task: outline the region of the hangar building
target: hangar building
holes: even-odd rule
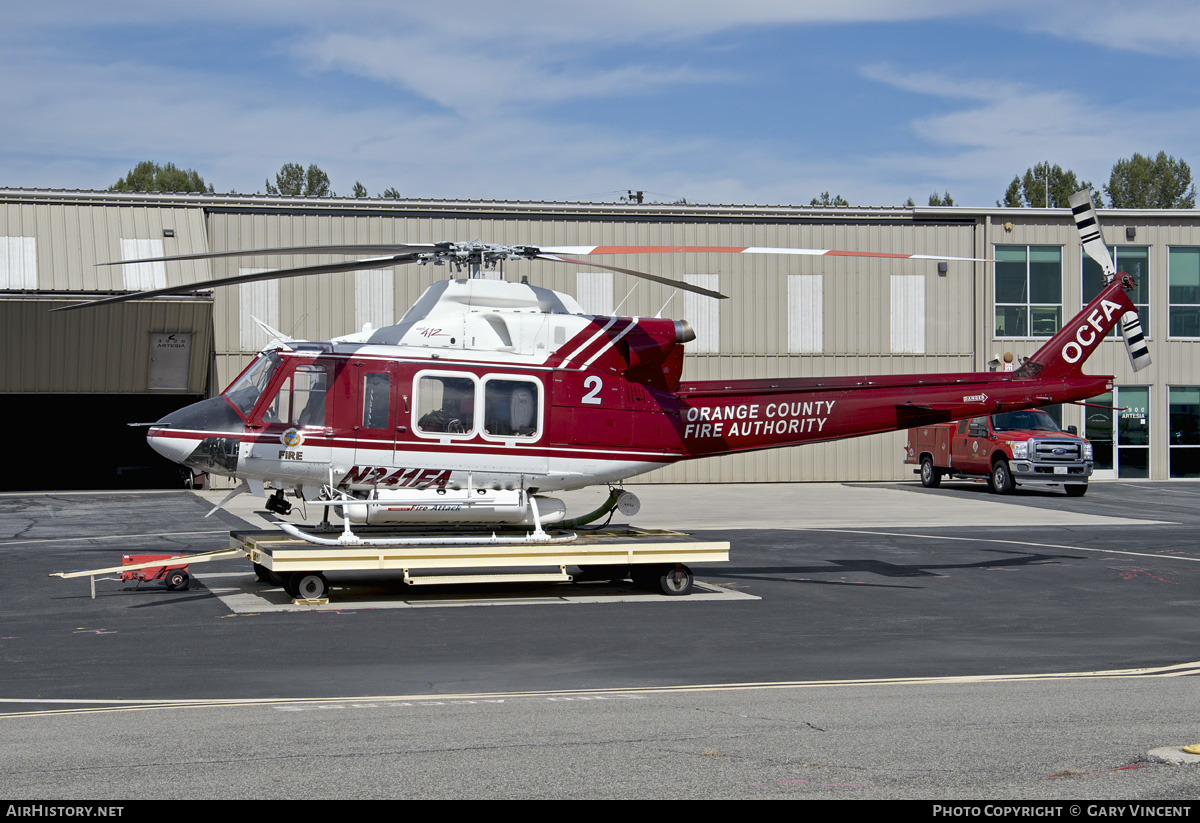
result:
[[[447,268],[412,266],[250,284],[52,315],[47,309],[103,294],[200,281],[260,269],[334,262],[335,256],[237,258],[135,265],[119,261],[162,255],[299,245],[480,240],[505,244],[744,246],[822,248],[994,258],[996,263],[725,254],[635,255],[616,264],[721,290],[732,298],[722,302],[612,272],[525,260],[506,266],[506,274],[573,294],[590,313],[686,318],[698,332],[686,358],[685,378],[852,375],[987,370],[1003,352],[1028,357],[1099,289],[1100,270],[1084,255],[1067,209],[784,207],[408,200],[163,194],[0,189],[0,313],[5,354],[0,363],[0,392],[18,442],[1,488],[110,488],[178,485],[176,470],[144,446],[143,429],[134,427],[224,388],[269,338],[254,318],[297,338],[318,340],[396,322],[432,281],[449,276]],[[1096,445],[1097,478],[1200,478],[1200,210],[1101,210],[1101,222],[1119,267],[1139,278],[1138,304],[1155,364],[1134,375],[1119,339],[1108,340],[1089,362],[1088,372],[1116,375],[1114,394],[1093,402],[1123,409],[1069,406],[1059,411],[1063,426],[1074,425]],[[902,460],[903,432],[831,443],[683,463],[637,479],[652,482],[736,482],[912,479]]]

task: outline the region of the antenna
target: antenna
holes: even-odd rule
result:
[[[613,311],[613,315],[616,316],[621,307],[622,307],[636,289],[640,281],[635,281],[633,287],[629,291],[623,300],[619,303]]]
[[[661,319],[664,311],[669,304],[679,292],[673,290],[671,295],[668,299],[663,305],[655,316],[656,319]]]

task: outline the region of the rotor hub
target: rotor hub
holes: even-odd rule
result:
[[[457,271],[461,271],[465,268],[472,271],[487,271],[494,270],[506,260],[535,259],[540,252],[537,247],[524,245],[515,246],[487,243],[478,240],[468,241],[437,243],[435,250],[417,255],[417,262],[423,265],[450,265]]]

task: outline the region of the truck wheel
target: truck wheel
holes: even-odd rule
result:
[[[993,464],[991,473],[989,477],[989,487],[994,493],[1001,494],[1007,494],[1012,492],[1015,486],[1007,459],[1001,458]]]
[[[1081,497],[1087,492],[1088,486],[1087,484],[1068,484],[1064,486],[1067,495],[1073,497]]]
[[[922,485],[927,488],[935,488],[939,486],[942,478],[942,472],[933,466],[932,458],[927,455],[921,458],[920,469],[920,477]]]

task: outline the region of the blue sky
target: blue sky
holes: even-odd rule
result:
[[[195,169],[218,190],[254,193],[286,162],[316,163],[330,175],[334,191],[348,195],[357,179],[375,196],[390,186],[413,198],[614,200],[627,189],[644,189],[653,199],[742,204],[801,204],[828,190],[860,205],[895,205],[948,190],[959,205],[992,206],[1014,175],[1043,160],[1061,164],[1102,188],[1116,159],[1164,150],[1200,169],[1200,4],[1173,2],[1067,4],[1013,0],[1003,5],[915,0],[906,3],[630,0],[586,4],[544,0],[444,0],[438,3],[209,0],[202,4],[65,1],[9,8],[0,38],[0,187],[104,189],[144,158]]]

